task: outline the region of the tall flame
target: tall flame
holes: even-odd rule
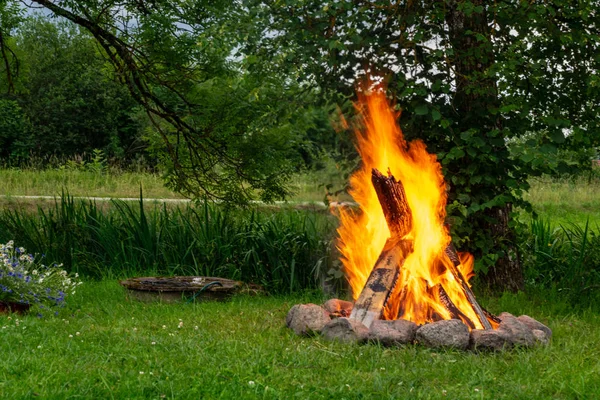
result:
[[[371,172],[374,167],[383,172],[389,171],[398,180],[402,182],[413,217],[412,230],[407,236],[414,241],[414,250],[406,259],[402,266],[399,279],[384,311],[384,318],[389,319],[403,318],[421,324],[437,319],[450,319],[451,315],[439,298],[439,291],[431,289],[441,284],[454,305],[478,328],[482,326],[455,278],[447,267],[451,262],[444,252],[451,240],[444,223],[447,196],[443,174],[435,155],[429,154],[424,143],[418,139],[407,144],[396,121],[399,115],[393,111],[385,96],[384,90],[378,89],[368,94],[362,94],[358,106],[362,116],[364,132],[357,132],[357,148],[363,162],[361,168],[350,178],[350,194],[360,206],[362,212],[358,213],[348,210],[340,209],[339,245],[346,274],[355,299],[359,296],[376,261],[390,235],[386,220],[371,181]],[[458,268],[466,278],[472,275],[473,257],[461,253],[461,264]]]

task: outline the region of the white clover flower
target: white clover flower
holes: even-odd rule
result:
[[[34,275],[38,275],[38,271],[39,270],[35,269],[33,271],[32,269],[32,273],[31,271],[32,275],[36,276]]]
[[[248,382],[248,386],[253,387],[255,386],[255,382],[251,380],[251,381]]]

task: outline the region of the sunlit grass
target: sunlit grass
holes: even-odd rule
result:
[[[531,180],[531,188],[525,197],[528,200],[532,203],[536,212],[542,216],[550,220],[555,224],[562,224],[575,223],[584,226],[588,218],[591,224],[600,224],[600,179],[596,178],[589,179],[585,178],[571,179],[562,179],[540,178]]]
[[[74,196],[113,197],[129,197],[138,198],[141,186],[146,197],[153,198],[180,198],[183,197],[164,187],[164,181],[159,175],[147,173],[129,172],[106,172],[102,173],[83,170],[57,169],[32,170],[27,169],[0,169],[0,180],[3,186],[1,194],[7,196],[59,196],[64,191]]]

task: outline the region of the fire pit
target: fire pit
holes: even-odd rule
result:
[[[357,147],[363,161],[362,166],[351,178],[351,194],[362,210],[359,214],[350,209],[340,209],[339,247],[345,272],[353,292],[354,304],[333,299],[322,307],[314,305],[294,306],[288,315],[287,325],[300,335],[320,331],[325,337],[347,341],[377,340],[385,344],[417,342],[433,347],[480,348],[498,349],[516,345],[531,346],[537,343],[549,343],[551,329],[527,316],[515,317],[505,312],[495,317],[478,304],[468,282],[473,275],[473,258],[470,254],[457,252],[453,246],[445,220],[446,186],[440,165],[434,155],[428,153],[422,141],[407,143],[395,121],[397,116],[387,102],[383,91],[379,90],[368,96],[363,96],[363,117],[366,133],[357,134]]]

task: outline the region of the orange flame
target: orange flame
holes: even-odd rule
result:
[[[413,215],[412,230],[407,236],[414,241],[414,251],[406,259],[402,266],[399,279],[384,311],[384,319],[404,318],[419,324],[441,319],[450,319],[451,315],[439,298],[439,290],[431,290],[437,285],[441,285],[453,303],[479,330],[482,326],[455,278],[447,267],[451,262],[444,252],[451,239],[444,224],[447,195],[441,167],[435,156],[427,152],[425,144],[418,139],[407,144],[396,121],[399,114],[392,111],[383,89],[377,88],[368,95],[362,94],[357,107],[361,113],[365,130],[357,133],[357,148],[363,162],[361,168],[352,175],[350,195],[360,204],[361,212],[357,213],[350,210],[340,210],[339,246],[345,271],[355,299],[359,296],[390,233],[376,193],[371,182],[371,172],[374,167],[383,172],[388,171],[404,184],[407,200]],[[472,276],[473,258],[469,254],[461,256],[461,264],[458,268],[466,278]]]

